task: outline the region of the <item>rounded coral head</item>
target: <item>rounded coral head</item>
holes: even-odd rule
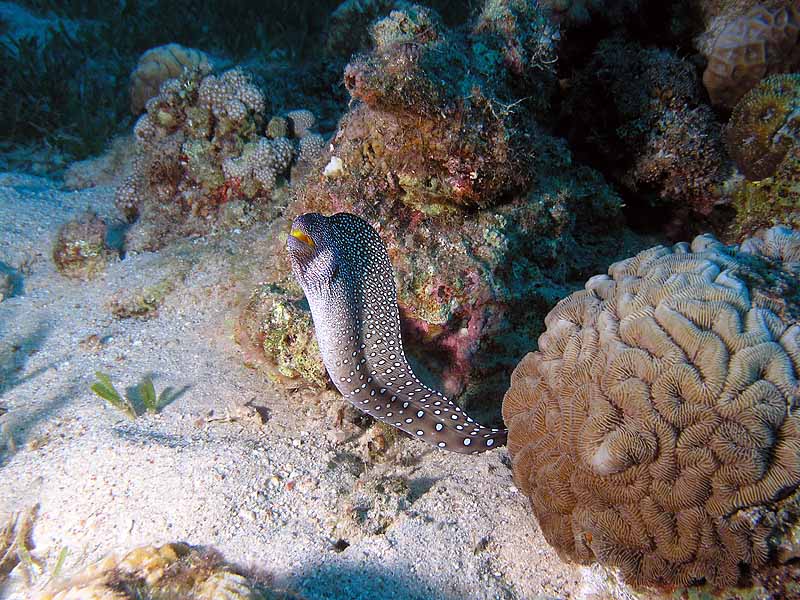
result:
[[[585,563],[596,561],[619,568],[628,583],[660,587],[708,582],[721,588],[741,583],[744,571],[755,572],[775,556],[773,536],[800,507],[800,329],[795,316],[799,292],[796,269],[800,235],[785,228],[776,228],[738,249],[726,247],[707,235],[671,248],[658,246],[611,266],[608,274],[591,278],[584,289],[564,299],[549,313],[538,350],[526,356],[515,370],[503,406],[515,483],[527,496],[547,540],[567,559]],[[794,281],[794,297],[781,284]]]

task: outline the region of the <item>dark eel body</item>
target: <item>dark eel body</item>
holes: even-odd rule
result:
[[[478,424],[445,396],[421,383],[406,361],[401,337],[398,305],[392,267],[384,244],[377,233],[366,221],[352,214],[340,213],[328,217],[310,212],[295,219],[287,244],[294,274],[304,291],[310,306],[317,338],[328,373],[341,394],[359,409],[375,418],[445,450],[474,454],[505,444],[508,431],[488,428]]]

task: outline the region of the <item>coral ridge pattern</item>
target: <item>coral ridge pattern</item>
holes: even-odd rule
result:
[[[731,251],[708,234],[670,248],[659,246],[612,265],[608,275],[595,276],[579,291],[562,300],[550,313],[537,351],[527,355],[514,372],[503,406],[516,485],[527,495],[546,538],[567,559],[584,563],[595,561],[619,567],[628,582],[651,586],[688,585],[704,580],[723,588],[741,582],[743,565],[756,569],[765,566],[772,553],[770,536],[784,526],[779,507],[795,502],[800,476],[800,384],[800,324],[780,317],[779,301],[754,284],[756,271],[774,272],[776,266],[793,270],[795,289],[800,235],[786,228],[773,228],[760,238]]]

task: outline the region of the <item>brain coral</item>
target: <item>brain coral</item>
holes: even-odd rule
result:
[[[199,69],[207,73],[212,69],[208,57],[204,52],[173,43],[153,48],[143,53],[130,77],[129,89],[132,113],[138,115],[144,110],[146,102],[151,98],[157,95],[161,84],[169,79],[178,77],[186,67]]]
[[[657,246],[611,266],[608,274],[590,278],[583,290],[563,299],[548,315],[538,351],[528,354],[515,369],[503,406],[516,484],[528,497],[545,536],[564,558],[583,563],[595,561],[620,568],[628,583],[651,586],[686,585],[706,581],[721,588],[739,583],[747,570],[766,566],[774,550],[771,536],[782,528],[785,515],[796,512],[800,482],[800,323],[774,312],[773,275],[785,272],[781,260],[798,260],[800,234],[776,228],[740,249],[725,247],[708,234],[670,248]],[[796,292],[799,280],[790,274]]]
[[[795,3],[787,3],[783,6],[769,7],[758,5],[739,17],[730,21],[723,29],[714,42],[708,58],[708,64],[703,75],[703,81],[713,104],[731,107],[749,90],[767,75],[792,71],[800,65],[800,7]]]

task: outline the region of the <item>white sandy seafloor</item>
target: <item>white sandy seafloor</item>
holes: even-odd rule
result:
[[[608,578],[602,570],[563,564],[541,535],[524,496],[513,486],[505,448],[474,457],[441,452],[415,440],[402,439],[383,462],[369,462],[364,446],[368,433],[352,425],[337,425],[335,415],[342,401],[330,391],[318,402],[279,390],[259,371],[247,367],[233,336],[233,325],[247,293],[281,257],[277,225],[183,242],[158,253],[142,253],[110,264],[104,275],[88,283],[69,280],[56,271],[50,256],[57,226],[90,207],[107,220],[116,218],[111,187],[67,193],[45,178],[0,174],[0,261],[23,272],[22,292],[0,302],[0,407],[6,411],[0,418],[0,524],[13,512],[39,505],[32,532],[31,554],[44,566],[30,589],[16,569],[0,592],[0,598],[28,598],[46,581],[64,546],[68,551],[62,572],[66,577],[111,552],[124,552],[136,546],[180,541],[213,548],[246,572],[310,599],[598,598],[621,594],[604,589]],[[89,391],[96,370],[107,372],[120,390],[150,373],[158,391],[169,385],[181,394],[158,414],[130,420]],[[116,294],[158,282],[168,276],[177,283],[154,319],[118,319],[109,312],[108,301]],[[407,481],[408,493],[399,497],[362,494],[378,481]],[[385,530],[369,526],[376,515],[385,518]],[[363,525],[353,515],[355,505],[367,516]]]

